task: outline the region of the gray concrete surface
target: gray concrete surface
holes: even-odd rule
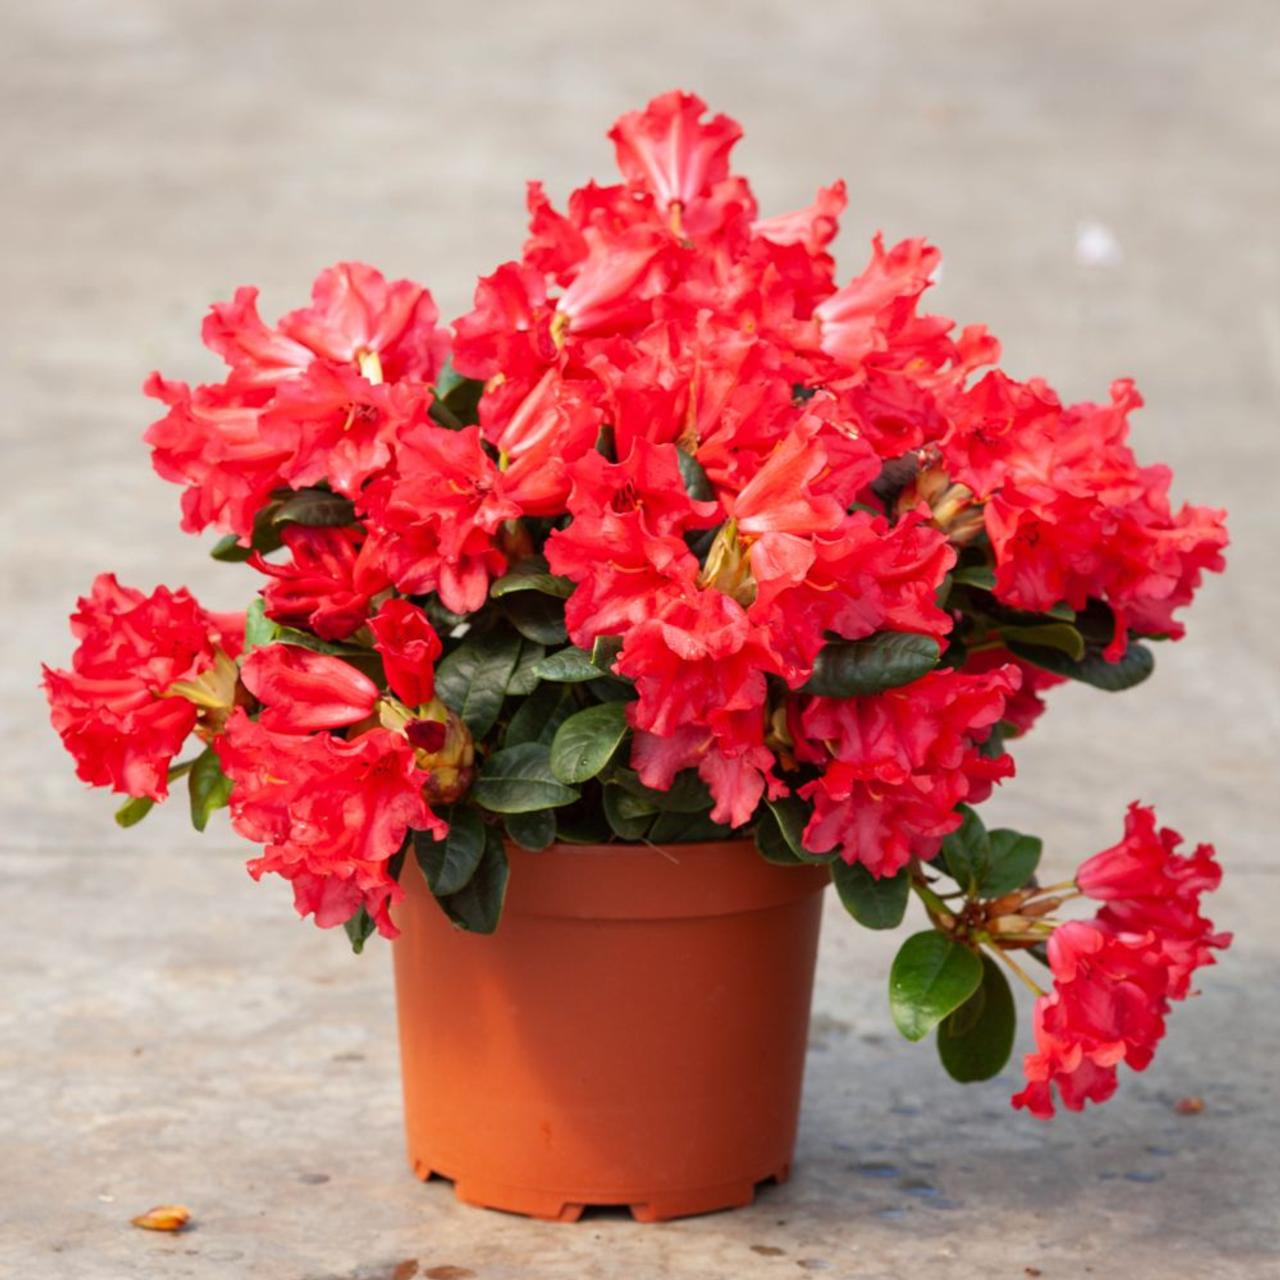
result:
[[[0,1275],[43,1278],[264,1277],[274,1280],[388,1280],[392,1277],[940,1277],[1256,1277],[1277,1274],[1276,990],[1280,575],[1276,573],[1280,381],[1280,13],[1272,0],[895,3],[356,4],[216,0],[9,0],[0,16],[3,438],[0,795]],[[150,367],[194,378],[211,369],[195,339],[203,305],[245,282],[262,283],[269,314],[299,301],[317,267],[351,255],[427,280],[449,314],[465,306],[471,280],[519,243],[524,178],[542,175],[556,193],[609,165],[602,133],[616,113],[678,82],[747,123],[742,156],[769,211],[804,203],[817,184],[844,173],[853,198],[840,255],[852,273],[871,231],[931,235],[947,255],[939,308],[995,327],[1014,373],[1047,372],[1069,396],[1101,396],[1113,374],[1133,373],[1150,401],[1137,426],[1144,453],[1176,465],[1182,495],[1232,508],[1231,572],[1205,589],[1185,645],[1161,651],[1158,678],[1123,699],[1063,690],[996,805],[1002,818],[1044,833],[1058,868],[1115,839],[1124,803],[1140,795],[1190,837],[1216,839],[1228,872],[1217,913],[1239,941],[1177,1016],[1158,1062],[1104,1109],[1044,1126],[1007,1109],[1014,1075],[964,1090],[946,1083],[929,1050],[896,1039],[881,998],[892,942],[828,919],[796,1176],[747,1211],[652,1228],[607,1215],[564,1228],[459,1207],[446,1184],[418,1185],[403,1167],[388,956],[350,957],[339,938],[293,921],[283,885],[253,886],[225,824],[198,838],[173,810],[126,834],[110,824],[111,801],[76,784],[34,692],[37,659],[66,660],[68,607],[100,567],[143,585],[184,582],[222,608],[242,603],[248,575],[212,564],[177,528],[177,492],[152,476],[138,438],[150,415],[137,387]],[[195,1227],[173,1238],[130,1229],[129,1216],[168,1200],[192,1206]],[[1181,1118],[1171,1104],[1189,1093],[1205,1098],[1204,1114]]]

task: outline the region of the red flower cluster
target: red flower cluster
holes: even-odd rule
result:
[[[761,218],[749,183],[731,168],[739,125],[675,91],[620,119],[611,132],[621,180],[579,187],[558,210],[536,182],[528,188],[529,233],[520,256],[478,281],[472,310],[445,332],[426,289],[350,262],[321,273],[310,305],[267,326],[248,287],[206,318],[203,341],[229,366],[223,381],[193,388],[152,375],[146,390],[168,407],[146,434],[158,473],[182,486],[183,528],[223,530],[216,558],[247,560],[262,577],[243,658],[242,625],[206,614],[185,591],[144,597],[102,577],[72,622],[80,643],[70,671],[45,671],[54,722],[87,781],[160,800],[172,760],[193,729],[210,747],[190,766],[195,813],[228,800],[235,828],[264,848],[249,870],[290,879],[299,911],[321,924],[392,933],[398,869],[414,831],[445,837],[447,805],[463,838],[431,883],[455,924],[491,930],[501,909],[507,841],[701,839],[738,830],[779,863],[829,855],[842,892],[878,894],[878,916],[914,886],[938,927],[969,947],[1028,948],[1052,933],[1048,900],[1029,888],[1038,844],[1012,831],[988,832],[969,810],[1014,770],[1002,743],[1037,720],[1044,691],[1066,676],[1116,689],[1151,670],[1150,652],[1134,637],[1173,638],[1203,572],[1222,568],[1223,513],[1170,503],[1168,470],[1138,465],[1126,436],[1138,393],[1117,381],[1109,404],[1064,406],[1046,383],[975,372],[999,358],[994,337],[923,309],[940,254],[922,239],[873,243],[863,272],[839,288],[829,250],[846,197],[838,181],[802,210]],[[1037,1047],[1019,1103],[1040,1114],[1108,1096],[1119,1061],[1145,1066],[1169,1005],[1225,941],[1198,912],[1219,874],[1207,845],[1182,858],[1147,810],[1132,809],[1124,840],[1081,868],[1079,889],[1104,903],[1092,923],[1060,925],[1048,946],[1056,989],[1036,1006]],[[960,888],[944,899],[928,886],[944,869]],[[426,838],[412,843],[428,866],[440,851]]]
[[[169,765],[195,728],[200,710],[189,689],[174,689],[213,669],[220,654],[225,661],[238,655],[243,639],[243,617],[208,614],[184,588],[174,592],[160,586],[150,597],[133,588],[122,587],[111,574],[101,574],[70,620],[73,633],[79,640],[70,671],[44,668],[44,687],[51,708],[53,724],[77,764],[78,777],[91,784],[110,787],[115,792],[160,801],[166,797]]]
[[[1061,924],[1050,937],[1047,951],[1055,989],[1037,1001],[1034,1016],[1036,1051],[1025,1058],[1027,1085],[1012,1102],[1046,1119],[1054,1113],[1053,1089],[1067,1108],[1080,1111],[1086,1101],[1105,1102],[1117,1088],[1117,1067],[1122,1061],[1137,1071],[1146,1068],[1164,1031],[1170,1001],[1186,998],[1193,971],[1214,961],[1212,951],[1228,946],[1232,936],[1215,931],[1199,910],[1201,895],[1216,888],[1222,876],[1210,845],[1200,844],[1189,857],[1174,852],[1182,838],[1171,829],[1157,829],[1153,810],[1133,804],[1127,816],[1124,839],[1088,860],[1077,873],[1078,888],[1087,896],[1106,903],[1092,921]]]

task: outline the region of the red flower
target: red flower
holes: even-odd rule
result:
[[[361,263],[340,263],[320,273],[312,288],[312,306],[287,313],[272,330],[257,316],[255,288],[240,288],[231,303],[214,304],[202,330],[205,344],[231,365],[233,384],[274,384],[302,374],[316,357],[360,369],[375,382],[408,379],[429,383],[445,360],[448,336],[435,326],[439,314],[428,290],[406,279],[389,284],[377,269]]]
[[[1117,932],[1153,932],[1170,968],[1169,995],[1178,1000],[1187,994],[1191,974],[1199,967],[1215,963],[1211,951],[1229,946],[1231,934],[1214,932],[1212,922],[1199,915],[1200,896],[1217,888],[1222,876],[1212,845],[1199,844],[1190,856],[1175,853],[1182,837],[1170,828],[1157,829],[1154,811],[1135,802],[1128,810],[1123,840],[1090,858],[1077,871],[1076,882],[1086,896],[1104,903],[1096,918]]]
[[[431,702],[434,696],[434,665],[442,651],[441,642],[422,610],[404,599],[390,599],[385,601],[370,625],[375,637],[375,646],[382,658],[387,681],[394,693],[410,708],[417,708]]]
[[[375,481],[362,496],[361,504],[388,570],[397,587],[408,594],[438,593],[445,607],[458,614],[474,612],[485,602],[490,578],[504,572],[507,560],[492,538],[502,523],[521,515],[519,506],[508,497],[502,475],[483,449],[478,427],[455,431],[423,423],[402,434],[394,473]]]
[[[293,557],[287,564],[276,564],[255,553],[250,563],[272,579],[262,591],[267,615],[275,621],[291,626],[308,628],[321,638],[332,641],[346,639],[365,624],[373,598],[390,588],[390,580],[381,564],[377,547],[355,528],[328,528],[288,525],[280,535]]]
[[[792,734],[798,759],[826,765],[822,775],[799,790],[814,803],[813,815],[805,833],[805,845],[817,853],[836,848],[847,863],[860,862],[877,876],[893,875],[914,856],[929,858],[935,855],[943,837],[959,826],[958,802],[976,803],[986,798],[994,782],[1013,773],[1013,762],[1006,754],[991,758],[979,749],[1004,711],[1005,702],[1018,686],[1018,669],[1007,667],[977,677],[943,669],[883,694],[839,700],[812,697],[791,712]]]
[[[616,147],[618,167],[628,182],[650,193],[663,209],[673,204],[688,206],[728,176],[728,153],[743,134],[740,125],[722,114],[705,123],[701,121],[707,105],[695,95],[672,91],[653,99],[643,111],[630,112],[620,117],[608,134]]]
[[[386,937],[396,936],[388,908],[404,894],[387,869],[387,861],[400,850],[410,828],[445,834],[446,825],[431,812],[422,794],[427,775],[417,767],[414,750],[404,738],[382,729],[372,729],[347,742],[327,732],[308,736],[275,733],[238,709],[215,744],[223,770],[233,781],[230,803],[233,824],[240,834],[264,847],[263,854],[247,864],[255,879],[270,871],[292,881],[299,915],[313,915],[319,927],[331,927],[347,921],[363,906]]]
[[[295,734],[350,725],[369,718],[380,695],[375,683],[341,658],[286,644],[273,644],[255,648],[243,663],[240,675],[245,686],[264,706],[259,719],[263,727],[278,733]]]
[[[846,183],[838,179],[831,187],[819,189],[814,204],[789,213],[756,220],[751,227],[754,234],[779,245],[801,244],[810,256],[822,254],[838,232],[839,218],[847,204]]]
[[[1054,991],[1036,1001],[1034,1016],[1036,1050],[1023,1060],[1028,1085],[1011,1099],[1014,1107],[1024,1107],[1043,1119],[1054,1115],[1054,1088],[1067,1109],[1080,1111],[1086,1101],[1103,1102],[1116,1091],[1118,1063],[1124,1062],[1139,1071],[1150,1063],[1157,1043],[1164,1034],[1169,992],[1168,969],[1152,934],[1117,933],[1085,922],[1070,922],[1056,928],[1048,942],[1048,959],[1054,979]]]
[[[1046,709],[1046,703],[1040,695],[1049,689],[1065,683],[1067,678],[1055,675],[1042,668],[1018,658],[999,645],[989,649],[981,649],[966,656],[962,670],[969,674],[979,674],[1010,665],[1015,666],[1021,674],[1021,684],[1007,699],[1001,723],[1009,726],[1020,735],[1028,732]]]
[[[70,621],[79,643],[69,671],[44,668],[44,685],[55,729],[76,760],[78,777],[94,785],[109,786],[116,792],[159,800],[166,798],[168,766],[196,726],[197,706],[182,696],[167,694],[175,683],[191,680],[213,666],[218,649],[233,655],[242,643],[232,630],[236,618],[214,619],[183,589],[173,592],[161,586],[148,597],[136,589],[121,586],[111,574],[100,575]]]

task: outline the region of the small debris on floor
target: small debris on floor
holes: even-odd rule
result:
[[[749,1246],[751,1251],[759,1255],[769,1257],[779,1257],[785,1255],[786,1250],[776,1246],[761,1244],[753,1244]]]
[[[1187,1116],[1201,1114],[1205,1109],[1205,1103],[1203,1098],[1198,1096],[1187,1096],[1177,1100],[1174,1104],[1173,1109],[1177,1115]]]
[[[174,1232],[182,1230],[189,1222],[191,1215],[187,1207],[180,1205],[163,1205],[154,1207],[146,1212],[131,1219],[131,1225],[147,1230],[166,1232]]]

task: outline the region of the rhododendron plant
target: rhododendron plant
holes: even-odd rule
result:
[[[86,781],[128,796],[120,821],[135,822],[185,772],[197,827],[219,806],[262,852],[248,866],[290,880],[299,913],[346,929],[358,950],[374,930],[393,937],[402,877],[421,874],[457,926],[484,933],[499,925],[511,844],[538,851],[555,842],[672,844],[742,835],[772,862],[825,864],[851,916],[872,929],[898,926],[914,892],[929,920],[900,950],[890,979],[893,1018],[912,1040],[936,1030],[943,1063],[961,1081],[995,1075],[1014,1042],[1009,970],[1036,990],[1033,1050],[1016,1104],[1040,1115],[1111,1095],[1120,1065],[1147,1066],[1170,1009],[1228,940],[1200,912],[1220,873],[1208,845],[1185,856],[1147,808],[1131,808],[1122,842],[1086,861],[1072,881],[1041,887],[1038,839],[983,825],[974,808],[1015,771],[1007,745],[1034,725],[1053,685],[1069,679],[1117,692],[1152,673],[1152,643],[1177,639],[1201,573],[1222,568],[1223,512],[1170,503],[1168,470],[1138,463],[1127,437],[1140,395],[1123,379],[1098,403],[1066,405],[1042,379],[1020,382],[995,368],[997,340],[922,309],[940,254],[923,240],[875,241],[863,272],[839,286],[829,249],[846,197],[838,182],[797,212],[761,218],[748,182],[730,168],[739,126],[687,94],[667,93],[611,130],[622,181],[579,188],[562,211],[533,183],[524,250],[477,283],[474,309],[445,328],[426,289],[350,263],[320,273],[309,306],[267,324],[249,287],[213,307],[202,336],[228,368],[222,380],[193,388],[152,374],[145,389],[168,409],[146,434],[157,472],[182,487],[182,527],[222,533],[212,555],[257,573],[257,596],[239,620],[206,613],[185,591],[144,594],[100,577],[72,620],[78,643],[70,671],[45,671],[53,721]],[[1088,898],[1100,904],[1089,921],[1063,914]]]

